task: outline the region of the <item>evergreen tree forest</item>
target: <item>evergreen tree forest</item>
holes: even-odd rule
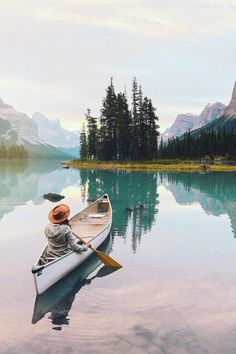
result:
[[[158,129],[158,118],[156,114],[156,109],[153,105],[152,100],[142,94],[142,89],[135,77],[132,84],[132,101],[130,106],[125,92],[120,92],[116,94],[112,78],[106,90],[106,94],[101,105],[101,114],[99,118],[92,117],[89,108],[85,116],[85,123],[82,128],[80,136],[80,159],[93,159],[109,161],[112,160],[118,160],[122,161],[127,160],[149,160],[157,158],[157,154],[158,138],[159,134]]]
[[[13,145],[9,147],[7,147],[2,143],[1,142],[0,149],[0,159],[27,159],[29,156],[28,152],[24,147],[23,145]]]
[[[231,131],[227,131],[223,128],[219,128],[216,130],[202,130],[198,136],[194,135],[188,130],[183,136],[169,139],[167,143],[163,143],[162,138],[159,145],[158,156],[160,158],[181,158],[185,159],[200,158],[204,158],[207,156],[212,159],[216,156],[222,156],[226,157],[230,159],[236,157],[236,131],[232,129]]]

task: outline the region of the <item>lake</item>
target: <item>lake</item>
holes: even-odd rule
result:
[[[236,198],[236,174],[231,172],[205,173],[163,173],[65,169],[53,161],[8,162],[0,161],[0,231],[1,263],[0,280],[1,285],[0,304],[0,353],[8,354],[31,353],[77,353],[84,354],[129,353],[133,354],[152,353],[175,354],[236,353],[236,347]],[[50,192],[65,196],[62,202],[70,205],[72,216],[104,193],[108,193],[113,207],[113,222],[110,236],[104,244],[102,249],[123,265],[123,269],[108,274],[94,255],[84,265],[74,271],[48,291],[36,298],[31,268],[45,244],[44,227],[48,223],[47,214],[56,204],[44,199],[43,195]]]

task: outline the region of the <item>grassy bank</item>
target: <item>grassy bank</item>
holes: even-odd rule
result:
[[[191,171],[198,171],[202,172],[215,171],[236,171],[236,166],[222,165],[215,165],[207,166],[207,169],[205,171],[200,163],[190,161],[168,160],[161,160],[138,162],[130,162],[108,161],[109,162],[101,161],[93,161],[73,160],[73,161],[62,163],[68,166],[75,168],[86,169],[92,169],[115,170],[125,170],[148,171]]]

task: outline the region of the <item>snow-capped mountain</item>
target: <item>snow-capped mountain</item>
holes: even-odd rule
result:
[[[220,102],[212,103],[207,104],[203,110],[200,115],[195,115],[190,113],[178,115],[175,121],[170,128],[166,129],[162,135],[163,141],[167,141],[170,138],[180,136],[184,134],[188,130],[192,131],[198,129],[215,120],[222,116],[224,112],[226,106]]]
[[[14,107],[5,103],[0,98],[0,143],[3,142],[6,146],[10,146],[14,144],[23,144],[29,153],[31,158],[70,158],[74,157],[74,153],[72,156],[68,151],[64,151],[58,148],[51,145],[47,144],[40,139],[38,133],[38,127],[36,122],[25,114],[17,111]]]
[[[33,114],[32,119],[37,125],[39,138],[46,143],[53,146],[60,148],[75,148],[79,146],[78,132],[74,132],[63,129],[59,120],[60,119],[53,120],[46,117],[42,114],[37,112]]]

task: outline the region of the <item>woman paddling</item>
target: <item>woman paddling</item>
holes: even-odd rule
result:
[[[51,261],[56,258],[60,257],[65,254],[72,250],[78,252],[88,251],[87,250],[90,246],[89,242],[83,245],[79,244],[76,238],[74,237],[70,227],[68,219],[70,212],[70,207],[64,204],[60,204],[54,208],[49,212],[48,216],[50,223],[45,228],[45,233],[48,243],[46,253],[44,259],[47,262]]]

